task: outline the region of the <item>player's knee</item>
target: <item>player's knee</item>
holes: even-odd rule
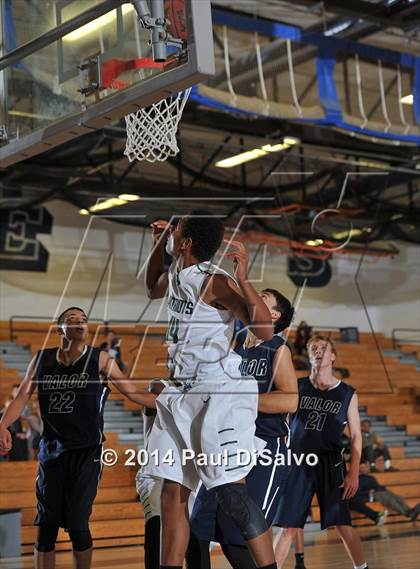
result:
[[[218,502],[221,508],[226,515],[231,518],[240,531],[245,540],[251,540],[265,533],[268,529],[268,525],[262,512],[249,495],[245,484],[229,483],[216,488],[216,494]]]
[[[281,531],[281,536],[286,539],[286,538],[290,539],[295,537],[297,533],[297,528],[282,528]]]
[[[86,550],[92,547],[92,539],[91,535],[90,530],[69,530],[69,535],[72,542],[73,548],[75,551],[79,551],[81,552]]]
[[[346,537],[350,536],[352,533],[352,527],[348,525],[337,525],[336,528],[337,531],[340,536],[345,538]]]
[[[37,537],[35,545],[36,550],[40,552],[46,553],[54,550],[59,528],[55,525],[45,524],[39,524],[37,531]]]

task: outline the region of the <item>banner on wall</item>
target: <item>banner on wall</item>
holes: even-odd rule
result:
[[[303,257],[288,257],[288,276],[296,286],[301,287],[304,283],[306,278],[306,287],[321,287],[325,286],[330,282],[332,274],[331,266],[328,260]]]
[[[40,234],[51,234],[53,218],[47,209],[43,207],[39,207],[28,210],[17,210],[0,211],[0,269],[5,270],[47,272],[49,253],[42,243],[36,238]]]

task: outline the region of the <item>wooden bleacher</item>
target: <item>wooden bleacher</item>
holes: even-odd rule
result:
[[[144,538],[144,521],[142,509],[137,499],[134,479],[137,468],[124,466],[122,459],[115,467],[104,467],[100,488],[93,509],[90,526],[96,547],[127,544],[135,544],[142,543]],[[22,513],[22,553],[32,553],[36,534],[36,529],[33,525],[35,513],[36,500],[34,488],[37,470],[37,461],[28,461],[26,462],[8,462],[0,463],[0,487],[1,507],[5,509],[12,508],[20,508]],[[71,545],[65,532],[61,529],[58,537],[57,550],[71,549]]]
[[[409,434],[420,434],[419,411],[416,396],[419,375],[414,366],[401,363],[397,358],[386,358],[385,363],[390,379],[390,383],[384,372],[383,364],[371,334],[360,333],[360,344],[338,344],[337,366],[348,368],[351,374],[348,381],[358,390],[360,404],[366,406],[370,415],[387,416],[388,425],[405,425]],[[142,509],[137,501],[134,479],[136,469],[124,466],[122,459],[114,468],[104,467],[104,474],[93,511],[91,527],[96,547],[142,544],[144,537],[144,523]],[[165,327],[155,327],[147,329],[143,324],[135,327],[117,327],[117,333],[121,338],[121,348],[124,360],[130,367],[133,379],[147,381],[153,378],[167,376],[166,361],[166,348],[164,344]],[[22,512],[22,553],[32,552],[35,533],[32,523],[35,510],[34,482],[36,477],[36,462],[0,463],[0,503],[2,508],[20,508]],[[419,458],[404,459],[403,447],[390,447],[393,463],[401,472],[376,474],[379,482],[404,497],[411,506],[420,501]],[[49,327],[47,323],[19,322],[15,334],[17,343],[22,346],[29,346],[33,353],[42,348]],[[19,373],[3,366],[0,358],[0,405],[9,393],[13,384],[20,381]],[[113,433],[107,433],[107,445],[117,450],[122,457],[126,447],[118,445],[118,437]],[[126,409],[138,409],[136,405],[126,399],[114,389],[109,398],[123,401]],[[70,549],[70,544],[65,533],[60,531],[57,550]],[[8,322],[2,322],[0,326],[0,340],[9,340]],[[390,340],[379,334],[377,339],[382,349],[393,347]],[[58,345],[58,337],[52,332],[45,346],[50,347]],[[371,524],[370,520],[355,515],[355,524]],[[319,520],[319,509],[315,501],[312,511],[314,521]],[[402,521],[401,516],[393,515],[390,521]],[[95,336],[96,326],[90,325],[90,333]],[[373,509],[383,509],[380,504],[372,503]],[[97,336],[96,346],[102,341],[102,336]],[[301,377],[308,372],[298,372]]]

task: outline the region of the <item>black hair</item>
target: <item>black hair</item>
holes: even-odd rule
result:
[[[191,254],[201,262],[210,260],[215,254],[221,245],[224,234],[224,226],[222,222],[218,217],[214,216],[203,210],[196,210],[189,215],[183,218],[182,227],[182,235],[187,238],[191,238],[192,242]]]
[[[58,325],[62,325],[64,322],[64,318],[66,313],[71,310],[78,310],[82,312],[85,316],[87,316],[85,312],[82,308],[75,306],[73,306],[66,309],[59,315],[57,319],[57,323]]]
[[[274,296],[276,304],[273,308],[281,313],[280,317],[274,324],[274,332],[278,333],[284,330],[289,327],[293,319],[294,315],[294,309],[289,300],[283,295],[275,289],[269,288],[265,288],[262,292],[268,293]]]

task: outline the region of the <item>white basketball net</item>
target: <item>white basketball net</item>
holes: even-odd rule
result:
[[[188,89],[152,105],[125,116],[127,136],[126,147],[124,153],[131,163],[134,160],[146,160],[150,162],[164,161],[170,156],[175,156],[179,151],[176,134],[183,110],[192,88]]]

